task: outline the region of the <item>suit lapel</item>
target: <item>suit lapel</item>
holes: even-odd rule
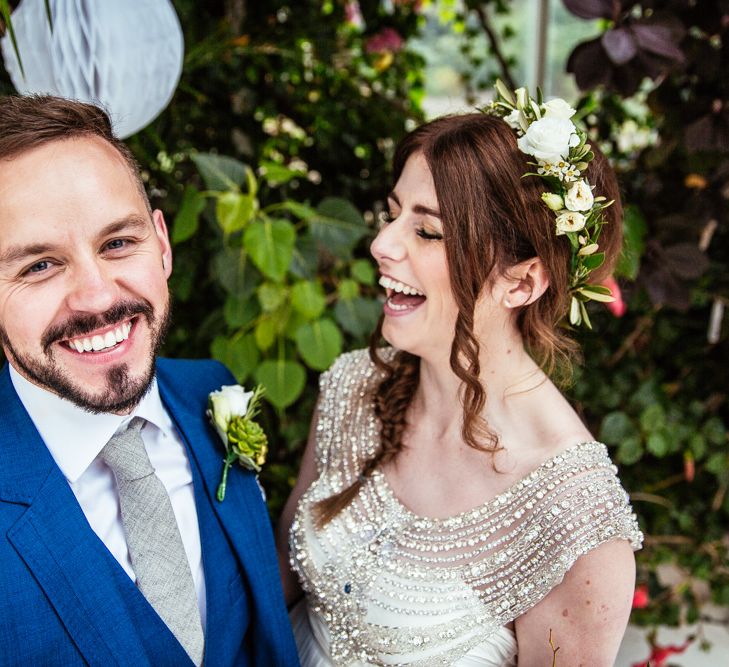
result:
[[[285,653],[281,649],[277,650],[275,644],[279,639],[283,645],[290,640],[290,627],[285,613],[278,613],[284,609],[277,561],[267,511],[254,473],[235,466],[230,470],[224,503],[215,498],[222,471],[224,449],[216,434],[209,425],[204,413],[205,405],[198,400],[189,400],[189,396],[180,390],[180,377],[176,382],[158,364],[158,377],[161,396],[177,425],[199,470],[203,489],[196,489],[196,495],[202,493],[216,515],[244,571],[252,598],[251,605],[256,607],[258,616],[255,632],[256,653],[272,655]],[[208,646],[214,643],[213,634],[218,627],[224,627],[226,619],[218,626],[213,622],[227,611],[215,606],[221,601],[216,599],[213,591],[208,587]],[[206,588],[208,583],[210,567],[216,564],[207,562],[205,566]],[[203,543],[204,558],[206,548]]]
[[[125,663],[132,657],[139,666],[149,664],[144,644],[164,646],[169,656],[181,651],[182,665],[186,656],[179,645],[89,525],[67,481],[55,463],[15,392],[6,366],[0,373],[0,400],[4,406],[0,426],[0,439],[4,462],[0,469],[0,502],[27,505],[27,509],[7,532],[7,537],[42,589],[75,644],[89,664],[117,665],[120,655]]]

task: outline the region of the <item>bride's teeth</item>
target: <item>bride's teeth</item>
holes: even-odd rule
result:
[[[396,280],[390,278],[386,276],[381,276],[379,282],[380,285],[386,289],[391,289],[396,292],[401,292],[407,295],[413,295],[424,296],[422,292],[413,287]]]

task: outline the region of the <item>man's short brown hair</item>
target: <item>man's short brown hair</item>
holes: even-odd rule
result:
[[[53,141],[76,138],[97,137],[105,141],[115,148],[126,163],[150,212],[151,208],[140,173],[138,164],[128,147],[114,135],[109,115],[101,108],[94,105],[48,95],[20,95],[0,97],[0,160],[8,160],[27,151]]]

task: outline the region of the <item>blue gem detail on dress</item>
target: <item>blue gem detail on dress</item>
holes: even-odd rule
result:
[[[351,583],[347,582],[344,586],[344,588],[343,589],[345,594],[350,594],[352,589]]]

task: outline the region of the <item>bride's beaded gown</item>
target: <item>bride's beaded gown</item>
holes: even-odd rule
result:
[[[372,409],[371,392],[380,377],[365,350],[343,355],[322,378],[319,417],[316,429],[316,459],[319,476],[300,501],[290,535],[291,562],[307,595],[291,614],[303,667],[324,667],[330,665],[453,665],[460,667],[516,665],[517,644],[509,624],[547,595],[580,556],[608,540],[627,539],[635,550],[641,547],[642,535],[604,444],[594,442],[579,443],[550,459],[502,493],[478,507],[446,519],[427,518],[413,514],[397,498],[380,470],[375,471],[349,506],[320,531],[313,526],[312,505],[349,485],[359,474],[361,463],[376,449],[379,428]]]

